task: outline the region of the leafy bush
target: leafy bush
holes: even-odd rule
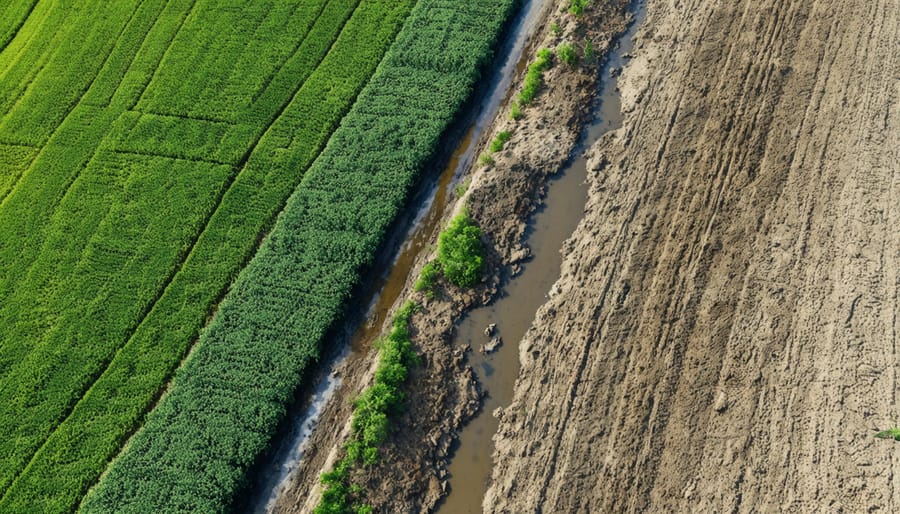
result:
[[[490,150],[492,153],[502,151],[506,143],[511,137],[511,133],[508,131],[501,131],[493,140],[490,145]]]
[[[481,279],[484,263],[484,248],[481,239],[481,230],[470,217],[468,211],[464,210],[452,220],[447,228],[440,234],[438,249],[438,260],[445,276],[449,282],[460,287],[471,287],[478,283]]]
[[[495,161],[490,153],[482,153],[479,157],[479,162],[481,165],[486,166],[493,165]]]

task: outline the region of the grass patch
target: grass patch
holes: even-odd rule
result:
[[[409,368],[419,362],[413,350],[409,332],[410,319],[418,308],[416,303],[408,301],[395,314],[391,331],[388,336],[378,343],[379,363],[373,384],[361,394],[354,404],[351,441],[345,445],[345,457],[329,472],[322,474],[321,481],[325,487],[321,501],[314,511],[317,514],[349,513],[362,514],[372,512],[372,507],[362,501],[364,491],[361,487],[350,482],[350,471],[360,466],[371,466],[378,461],[378,448],[389,435],[391,418],[399,414],[402,409],[404,397],[401,387],[408,377]]]
[[[440,269],[437,263],[433,262],[428,262],[423,268],[414,286],[414,290],[418,292],[425,292],[429,298],[433,298],[436,285],[440,275]]]
[[[455,217],[441,234],[439,238],[438,253],[438,261],[445,276],[450,283],[460,287],[472,287],[481,280],[484,266],[484,248],[481,238],[481,230],[470,216],[468,210],[465,210]]]
[[[466,192],[471,183],[471,177],[467,177],[466,179],[460,182],[455,186],[454,190],[457,197],[462,197]]]
[[[554,22],[550,25],[550,30],[551,32],[554,36],[558,37],[562,34],[562,30],[559,24],[555,22]]]
[[[583,13],[588,3],[588,0],[570,0],[569,13],[579,18]]]
[[[511,104],[509,117],[513,120],[517,120],[521,118],[523,114],[520,104],[518,100],[514,100]]]
[[[484,153],[480,155],[479,159],[479,163],[484,166],[486,166],[493,165],[495,161],[494,160],[490,153]]]
[[[900,442],[900,428],[892,428],[892,429],[881,431],[875,434],[875,438],[888,439],[893,439]]]
[[[498,133],[490,145],[490,151],[494,153],[502,151],[506,143],[508,142],[512,135],[510,131],[503,131]]]
[[[573,67],[577,64],[578,58],[577,54],[572,44],[568,42],[560,44],[557,48],[557,55],[561,61],[568,65]]]
[[[523,89],[520,93],[518,99],[520,106],[525,106],[532,102],[538,92],[542,82],[544,71],[549,67],[552,56],[552,52],[548,48],[544,48],[538,51],[537,58],[534,62],[529,65],[526,75]]]

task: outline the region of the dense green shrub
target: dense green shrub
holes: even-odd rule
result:
[[[449,226],[440,234],[438,249],[438,260],[445,276],[449,282],[460,287],[472,287],[481,280],[484,263],[484,248],[481,239],[481,231],[469,215],[468,211],[464,211],[451,220]]]
[[[584,43],[583,50],[583,55],[585,60],[589,62],[594,60],[596,56],[596,52],[593,45],[592,41],[590,39],[586,39]]]

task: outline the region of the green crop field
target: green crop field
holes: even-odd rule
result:
[[[109,471],[83,507],[89,511],[143,512],[220,510],[230,504],[249,466],[265,449],[288,401],[321,347],[324,334],[339,319],[361,272],[369,265],[417,177],[470,92],[515,1],[413,0],[116,0],[12,0],[0,9],[0,292],[0,512],[65,512],[75,510],[104,471]],[[131,435],[129,448],[116,458]]]

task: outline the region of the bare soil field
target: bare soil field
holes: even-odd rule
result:
[[[900,508],[900,456],[895,441],[874,439],[872,431],[900,424],[897,394],[900,236],[900,5],[897,0],[649,0],[647,18],[639,32],[633,58],[620,77],[625,125],[594,146],[588,209],[576,233],[566,244],[562,278],[520,347],[522,368],[512,406],[501,412],[492,485],[484,502],[485,512],[897,512]]]

